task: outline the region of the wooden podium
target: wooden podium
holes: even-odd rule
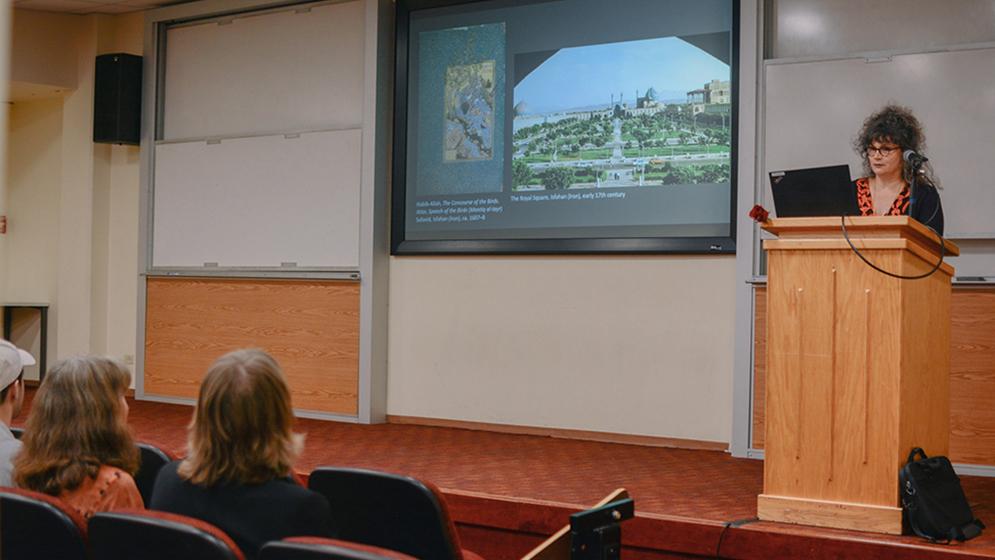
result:
[[[922,447],[930,455],[947,455],[949,444],[950,299],[953,268],[945,263],[930,277],[918,280],[899,280],[872,269],[852,251],[842,233],[840,218],[783,218],[770,220],[763,228],[779,237],[763,243],[768,256],[768,347],[766,381],[766,437],[763,493],[758,496],[758,517],[766,520],[896,534],[902,533],[898,472],[912,447]],[[940,257],[941,246],[936,234],[910,217],[846,217],[849,239],[870,262],[890,272],[910,277],[930,271]],[[946,240],[945,256],[959,255],[957,246]]]

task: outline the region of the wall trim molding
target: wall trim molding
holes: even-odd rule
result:
[[[570,429],[481,422],[387,414],[387,423],[453,428],[521,435],[528,435],[619,444],[715,451],[728,451],[729,444],[724,442],[653,436]]]

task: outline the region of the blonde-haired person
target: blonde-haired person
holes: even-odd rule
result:
[[[213,524],[230,535],[249,558],[254,557],[265,542],[291,536],[334,536],[329,505],[325,497],[299,486],[291,476],[292,465],[302,446],[302,437],[292,431],[294,419],[289,391],[278,363],[261,349],[236,350],[219,358],[209,369],[201,386],[193,419],[189,427],[188,455],[184,460],[168,464],[158,473],[149,508],[195,517]]]
[[[32,403],[25,429],[22,449],[14,461],[14,479],[17,486],[59,497],[87,519],[95,513],[114,509],[143,507],[142,499],[132,477],[139,467],[140,455],[127,424],[128,406],[124,396],[130,384],[130,374],[124,366],[112,359],[101,357],[74,357],[56,363],[47,373]]]

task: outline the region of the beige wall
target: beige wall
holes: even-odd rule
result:
[[[734,301],[734,259],[730,257],[655,257],[528,257],[392,258],[390,284],[388,414],[586,430],[728,442],[731,428]]]
[[[54,98],[25,103],[16,103],[10,106],[7,180],[8,185],[7,202],[8,227],[7,246],[2,263],[3,286],[2,299],[8,302],[54,302],[57,296],[58,258],[58,215],[61,182],[62,132],[62,99]],[[22,335],[15,338],[16,343],[36,353],[40,348],[40,340],[37,336],[36,326],[22,327],[15,323],[15,327]],[[37,371],[32,367],[25,375],[30,379],[37,379]]]
[[[78,81],[76,56],[82,16],[29,10],[13,10],[12,43],[11,50],[10,81],[70,89],[76,88]]]
[[[6,155],[7,151],[7,126],[9,115],[9,106],[6,102],[9,97],[9,81],[11,18],[10,0],[0,0],[0,154]],[[0,157],[0,216],[5,216],[7,212],[7,179],[6,175],[7,165],[7,157]],[[7,236],[0,233],[0,264],[5,263]],[[0,271],[0,296],[5,292],[5,282],[4,275]]]
[[[3,268],[5,287],[4,299],[10,301],[53,301],[56,294],[56,274],[58,267],[58,209],[60,196],[62,144],[62,99],[48,99],[26,103],[11,104],[8,133],[10,141],[7,156],[9,172],[6,177],[9,187],[7,198],[8,226],[6,264]]]
[[[111,157],[107,220],[107,274],[106,345],[98,351],[123,359],[129,366],[133,364],[137,341],[136,339],[138,272],[139,182],[139,148],[131,146],[110,146]]]
[[[123,51],[141,54],[143,21],[140,13],[123,16],[76,16],[16,10],[12,67],[41,66],[63,67],[71,59],[74,88],[58,98],[13,102],[9,129],[7,208],[10,224],[5,250],[0,253],[3,281],[0,285],[0,299],[11,301],[42,301],[51,304],[49,360],[79,353],[107,354],[131,362],[135,351],[139,171],[137,148],[92,143],[94,60],[98,53]],[[57,34],[56,47],[39,50],[37,38]]]
[[[118,15],[98,15],[101,27],[101,32],[98,37],[98,54],[118,52],[125,52],[138,55],[142,54],[144,43],[144,13],[139,11]]]

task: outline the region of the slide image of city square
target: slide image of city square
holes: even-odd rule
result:
[[[566,48],[554,52],[514,87],[512,190],[516,191],[591,188],[648,187],[728,182],[730,178],[731,98],[729,65],[690,43],[675,37]]]
[[[491,60],[475,64],[449,66],[446,72],[444,110],[444,144],[443,157],[445,161],[459,161],[491,159],[493,155],[493,136],[495,92],[495,61]]]

